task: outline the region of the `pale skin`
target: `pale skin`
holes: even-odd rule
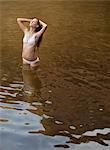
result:
[[[17,18],[17,22],[21,30],[22,30],[25,36],[26,31],[27,32],[28,32],[31,38],[31,35],[32,37],[34,33],[35,37],[39,38],[45,31],[47,28],[47,24],[40,20],[39,21],[42,26],[42,29],[40,31],[36,32],[35,30],[38,25],[38,19],[36,18],[32,19],[22,18]],[[24,58],[28,60],[35,60],[38,56],[39,58],[39,51],[37,46],[35,44],[35,46],[24,44],[23,43],[22,58]],[[38,62],[34,64],[30,64],[31,67],[35,67],[39,65],[39,62]],[[30,27],[28,30],[27,26],[24,25],[23,22],[29,22],[29,27]],[[27,64],[24,62],[23,60],[23,64]]]

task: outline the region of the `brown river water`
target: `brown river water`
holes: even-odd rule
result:
[[[0,150],[61,150],[65,149],[72,150],[110,150],[110,1],[94,1],[52,0],[44,0],[16,1],[2,0],[0,3],[0,84]],[[16,21],[17,16],[27,18],[36,16],[48,24],[48,27],[43,37],[43,40],[40,49],[40,66],[38,70],[31,70],[23,66],[21,56],[23,34]]]

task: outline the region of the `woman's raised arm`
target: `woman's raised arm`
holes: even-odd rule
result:
[[[40,20],[39,21],[42,26],[42,29],[40,31],[39,30],[37,34],[40,36],[44,33],[47,28],[47,24]]]
[[[17,21],[28,22],[29,22],[33,19],[21,18],[17,18]]]
[[[29,29],[22,23],[25,22],[29,22],[33,19],[21,18],[17,18],[17,22],[22,31],[25,32],[27,30]]]

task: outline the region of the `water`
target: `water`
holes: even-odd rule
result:
[[[33,1],[0,1],[1,12],[0,41],[1,54],[0,55],[0,76],[1,74],[0,98],[0,150],[54,150],[67,148],[69,150],[110,150],[110,66],[110,18],[109,20],[110,12],[110,1],[65,1],[67,0],[59,1],[48,1]],[[28,18],[34,16],[36,16],[45,21],[49,25],[43,38],[42,44],[40,48],[40,53],[41,63],[38,70],[31,70],[22,66],[21,54],[22,48],[22,40],[23,34],[16,21],[16,17],[24,17]]]

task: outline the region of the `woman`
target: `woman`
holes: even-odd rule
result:
[[[35,17],[29,19],[23,18],[17,18],[17,22],[19,26],[23,32],[24,33],[23,42],[23,49],[22,54],[23,64],[27,64],[31,66],[31,67],[35,67],[39,65],[40,58],[39,57],[39,46],[41,42],[43,34],[47,28],[47,24],[40,20]],[[30,27],[28,31],[28,28],[22,23],[25,22],[29,22],[29,27]]]

